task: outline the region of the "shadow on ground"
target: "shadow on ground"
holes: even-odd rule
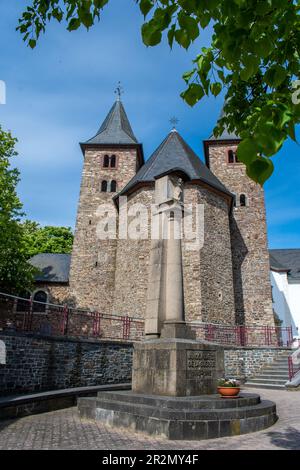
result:
[[[267,433],[270,438],[270,442],[275,446],[285,449],[292,450],[300,450],[300,431],[293,427],[289,427],[282,431],[270,432]]]

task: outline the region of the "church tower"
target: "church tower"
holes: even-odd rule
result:
[[[236,319],[237,324],[258,325],[265,325],[274,326],[274,321],[272,307],[272,301],[269,258],[267,242],[267,233],[264,191],[262,187],[254,182],[247,176],[245,165],[237,160],[237,149],[240,139],[235,135],[229,133],[225,130],[219,138],[212,136],[204,142],[206,164],[217,177],[235,196],[235,200],[230,219],[234,288]]]
[[[70,294],[78,307],[96,309],[104,313],[111,313],[115,286],[115,272],[117,240],[99,238],[97,231],[97,225],[99,221],[97,214],[101,205],[106,204],[109,210],[116,214],[116,209],[113,198],[134,176],[144,162],[142,145],[137,140],[133,132],[120,97],[119,89],[118,98],[112,107],[96,135],[86,142],[80,144],[84,158],[84,162],[74,241],[71,261],[70,276]]]

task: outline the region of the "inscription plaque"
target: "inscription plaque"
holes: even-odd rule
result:
[[[187,374],[188,378],[213,378],[213,373],[216,369],[216,350],[196,350],[198,351],[191,350],[187,350]]]

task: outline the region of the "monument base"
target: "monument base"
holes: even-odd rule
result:
[[[102,421],[103,424],[115,427],[129,429],[135,432],[144,432],[150,435],[159,436],[174,440],[197,440],[239,435],[264,429],[274,424],[277,420],[275,403],[268,401],[260,401],[259,395],[242,393],[239,398],[230,398],[224,399],[216,395],[212,395],[197,397],[183,397],[177,398],[173,397],[151,396],[129,392],[100,392],[97,398],[78,398],[78,405],[80,417]]]
[[[135,344],[134,348],[132,389],[134,393],[143,393],[149,395],[172,396],[196,396],[216,393],[218,379],[224,376],[224,351],[222,347],[190,339],[169,337],[164,337],[170,333],[170,336],[174,334],[174,328],[181,330],[181,325],[166,325],[163,330],[161,339],[150,340]],[[188,332],[185,328],[183,331]]]

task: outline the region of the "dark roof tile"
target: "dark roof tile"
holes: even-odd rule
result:
[[[227,189],[199,158],[179,134],[176,130],[172,130],[152,155],[118,195],[122,195],[126,193],[136,185],[143,182],[154,182],[157,177],[172,171],[181,171],[186,174],[190,180],[200,180],[221,191],[227,194],[232,195]]]
[[[133,132],[128,118],[122,102],[118,100],[114,104],[108,114],[100,128],[95,136],[84,143],[87,144],[106,144],[104,145],[113,144],[111,145],[120,144],[137,144],[138,142]]]
[[[34,256],[29,260],[31,264],[37,268],[42,272],[36,276],[35,280],[39,282],[56,283],[67,283],[69,280],[69,274],[71,258],[71,254],[56,254],[42,253]]]
[[[300,249],[269,249],[270,256],[271,268],[273,267],[274,270],[284,270],[288,271],[289,279],[294,280],[300,280]]]

